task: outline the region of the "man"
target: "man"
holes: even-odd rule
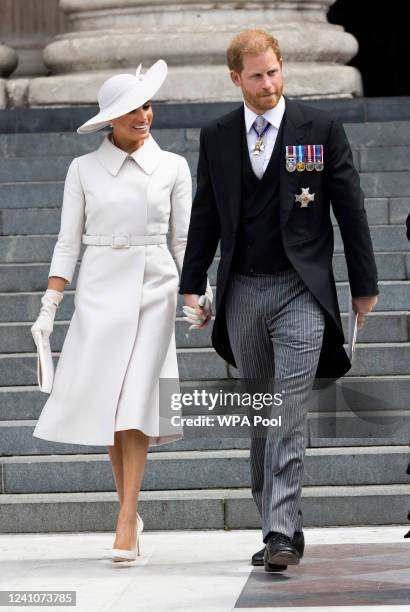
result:
[[[244,105],[201,129],[197,192],[193,205],[179,293],[184,295],[185,312],[198,327],[206,325],[211,316],[197,304],[205,289],[208,271],[220,240],[221,258],[217,278],[216,315],[212,336],[213,345],[220,356],[239,369],[240,376],[247,379],[274,378],[276,391],[283,392],[282,417],[287,424],[279,437],[270,431],[264,438],[252,434],[250,454],[253,496],[261,516],[264,548],[253,556],[252,562],[274,572],[298,564],[304,549],[300,504],[305,446],[306,402],[315,377],[337,379],[352,367],[343,347],[344,340],[332,268],[333,234],[330,212],[330,200],[339,225],[344,245],[354,309],[358,314],[358,327],[377,302],[377,274],[362,193],[348,142],[341,124],[329,114],[283,97],[282,57],[276,40],[264,31],[245,31],[235,37],[227,52],[231,80],[242,90]]]

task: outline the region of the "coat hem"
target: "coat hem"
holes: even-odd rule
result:
[[[114,438],[108,441],[102,442],[101,441],[95,442],[89,440],[85,441],[75,441],[53,437],[49,434],[37,434],[33,433],[32,436],[37,438],[56,443],[77,445],[94,446],[114,446]],[[148,447],[169,443],[180,440],[184,437],[183,434],[167,435],[148,434],[139,428],[126,428],[129,429],[134,429],[143,432],[149,439]],[[120,432],[125,430],[116,430]]]

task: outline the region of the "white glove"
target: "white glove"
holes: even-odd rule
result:
[[[210,315],[213,298],[213,292],[208,279],[205,294],[200,296],[198,300],[198,304],[201,308],[206,316]],[[188,330],[194,329],[198,329],[203,323],[203,319],[200,318],[196,310],[189,306],[183,306],[183,311],[185,315],[184,320],[191,324]]]
[[[39,316],[31,328],[32,335],[35,341],[38,333],[41,332],[43,340],[48,340],[51,333],[52,333],[56,311],[63,298],[63,293],[52,289],[47,289],[41,300],[42,305]]]

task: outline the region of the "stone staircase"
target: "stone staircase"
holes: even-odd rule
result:
[[[365,329],[360,333],[354,368],[338,386],[338,401],[310,411],[303,505],[306,526],[405,523],[409,505],[408,446],[410,435],[410,318],[410,255],[404,224],[410,205],[410,121],[374,121],[346,124],[366,198],[366,204],[380,280],[380,297],[375,313],[369,316]],[[35,354],[29,327],[37,317],[59,225],[64,176],[72,157],[95,149],[102,135],[79,136],[70,131],[38,132],[19,128],[19,134],[6,129],[0,138],[0,532],[94,531],[113,530],[117,503],[107,448],[48,443],[31,435],[46,398],[36,387]],[[250,492],[248,440],[226,432],[219,436],[187,437],[182,441],[150,450],[139,507],[147,529],[246,528],[260,525]],[[210,328],[201,333],[189,331],[183,319],[179,299],[176,328],[181,380],[187,389],[194,386],[220,388],[236,379],[236,372],[216,355],[210,345]],[[154,135],[163,148],[185,154],[195,175],[199,132],[197,127],[154,130]],[[348,297],[347,275],[339,233],[336,227],[334,267],[343,319],[346,326]],[[52,349],[57,360],[73,309],[74,280],[57,314]],[[218,254],[210,271],[211,283],[215,285]]]

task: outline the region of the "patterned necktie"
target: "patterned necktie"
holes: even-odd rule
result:
[[[251,153],[251,161],[253,169],[256,175],[260,179],[262,179],[264,172],[265,153],[262,149],[259,154],[255,154],[255,149]],[[254,129],[258,135],[257,140],[260,141],[268,122],[263,116],[258,116],[255,120],[253,124]]]

